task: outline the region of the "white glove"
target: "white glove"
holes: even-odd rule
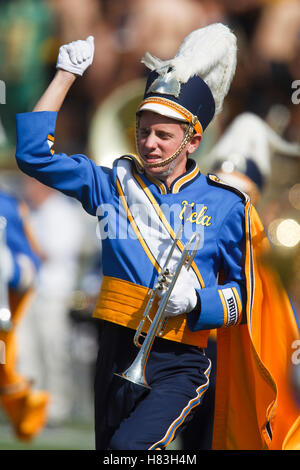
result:
[[[187,313],[191,311],[196,307],[197,301],[197,296],[195,288],[193,287],[193,283],[192,274],[184,267],[181,271],[178,277],[166,307],[165,314],[168,317],[176,316],[180,314]],[[165,290],[164,290],[158,295],[162,296],[164,294]]]
[[[14,262],[13,257],[9,248],[5,245],[1,247],[0,254],[0,273],[2,278],[4,282],[8,283],[13,277],[14,269]]]
[[[94,53],[94,36],[90,36],[85,40],[78,40],[62,46],[60,47],[57,61],[56,68],[65,70],[78,75],[82,76],[86,69],[92,64]]]

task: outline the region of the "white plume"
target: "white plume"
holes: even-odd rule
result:
[[[216,23],[194,31],[185,38],[173,59],[167,60],[162,60],[148,53],[146,53],[142,61],[150,70],[154,70],[161,75],[165,75],[168,72],[177,80],[181,83],[186,83],[192,76],[197,75],[203,79],[209,87],[214,97],[216,109],[215,116],[222,110],[223,100],[227,94],[236,69],[236,57],[237,53],[236,36],[232,33],[228,27],[220,23]]]
[[[300,157],[300,143],[295,143],[287,142],[280,136],[262,119],[258,116],[250,112],[246,112],[236,117],[211,151],[208,156],[208,160],[211,166],[215,161],[228,161],[233,163],[237,168],[241,168],[246,158],[253,160],[257,165],[263,175],[269,175],[271,167],[271,157],[276,151],[280,154],[295,157]]]

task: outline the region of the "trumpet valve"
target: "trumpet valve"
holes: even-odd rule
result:
[[[170,283],[174,274],[175,273],[168,268],[166,268],[158,277],[157,282],[159,285],[163,285],[168,286]]]

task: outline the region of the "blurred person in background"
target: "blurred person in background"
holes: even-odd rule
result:
[[[207,156],[207,159],[211,166],[213,172],[217,175],[225,182],[248,194],[253,204],[258,206],[264,190],[266,189],[271,178],[273,158],[275,154],[279,154],[283,156],[300,158],[300,143],[292,143],[285,140],[278,134],[261,118],[253,113],[245,112],[234,119]]]
[[[1,281],[0,316],[0,333],[1,347],[4,347],[4,360],[0,365],[0,403],[7,416],[18,439],[28,441],[41,431],[46,423],[49,400],[50,396],[48,392],[34,389],[30,380],[30,364],[28,364],[29,375],[22,374],[18,367],[19,350],[16,332],[19,323],[26,314],[34,294],[35,284],[40,261],[29,227],[26,214],[27,210],[24,204],[8,193],[0,191],[0,221],[5,220],[6,226],[2,226],[0,253],[0,277]],[[11,316],[3,317],[9,307]],[[3,305],[7,294],[8,296],[8,305]]]
[[[70,311],[73,291],[76,285],[79,271],[79,259],[84,241],[84,231],[82,217],[78,210],[77,204],[66,197],[30,178],[26,178],[24,182],[24,196],[30,209],[30,219],[33,233],[38,243],[42,259],[38,281],[36,285],[36,294],[26,316],[20,324],[18,330],[18,335],[20,346],[19,367],[23,374],[30,376],[36,385],[47,389],[51,394],[52,399],[49,408],[48,425],[59,425],[71,418],[74,401],[74,380],[70,349],[71,332]]]

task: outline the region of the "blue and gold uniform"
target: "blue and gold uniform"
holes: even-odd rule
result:
[[[164,242],[163,250],[167,250],[180,224],[185,223],[183,244],[195,230],[201,233],[202,242],[192,266],[202,314],[199,318],[190,315],[188,330],[184,319],[169,320],[177,323],[168,327],[165,334],[166,338],[189,344],[199,344],[198,333],[191,334],[190,330],[207,330],[225,325],[239,324],[242,320],[242,305],[245,300],[245,276],[243,270],[243,256],[245,245],[244,223],[245,215],[245,197],[239,193],[217,184],[215,180],[202,174],[194,161],[190,160],[188,172],[174,181],[169,189],[163,182],[147,177],[135,164],[133,158],[127,157],[117,160],[113,169],[96,166],[94,162],[83,155],[52,154],[47,141],[49,134],[54,135],[57,114],[52,112],[17,115],[18,135],[17,161],[20,168],[43,183],[53,187],[79,200],[89,214],[98,215],[103,244],[103,267],[104,281],[94,316],[136,329],[148,290],[153,287],[162,264],[162,238]],[[226,282],[223,287],[217,284],[218,275],[221,269],[226,273]],[[208,333],[201,333],[201,346],[205,347]],[[120,305],[115,309],[114,302],[122,305],[122,298],[127,308],[120,312]],[[128,296],[132,296],[132,309],[128,304]],[[183,250],[181,241],[178,245],[178,254]]]

